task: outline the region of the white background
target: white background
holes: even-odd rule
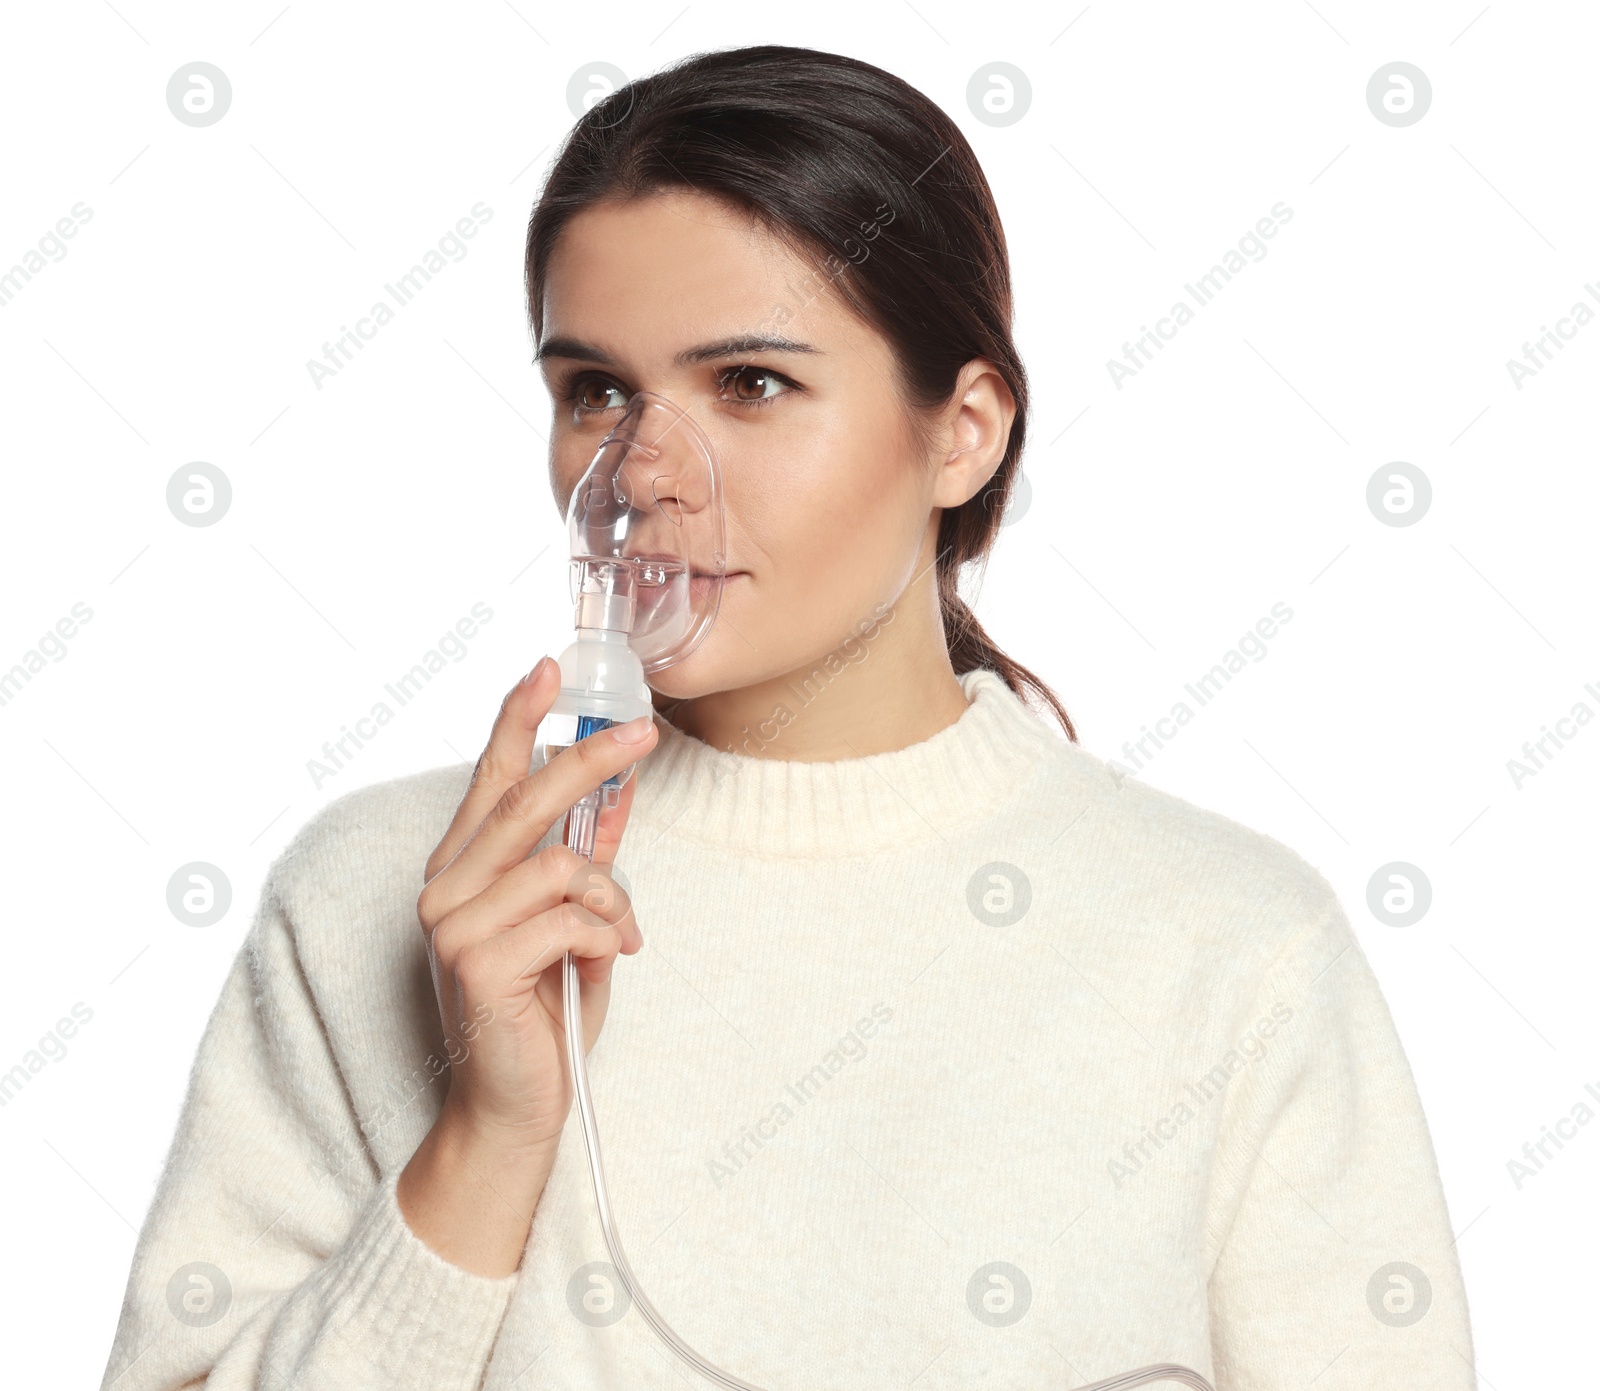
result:
[[[1502,1391],[1572,1383],[1593,1312],[1599,1125],[1586,1125],[1519,1191],[1506,1164],[1598,1086],[1593,793],[1600,729],[1589,723],[1519,789],[1506,764],[1579,701],[1600,713],[1600,652],[1593,615],[1598,322],[1518,390],[1505,364],[1600,282],[1594,147],[1600,21],[1590,5],[1299,3],[1180,5],[571,6],[177,5],[84,2],[9,8],[0,95],[6,142],[0,269],[19,261],[80,201],[93,216],[0,310],[5,465],[0,671],[83,602],[94,616],[1,712],[8,937],[0,1071],[13,1067],[80,1001],[94,1017],[0,1112],[6,1238],[5,1361],[63,1386],[96,1384],[197,1042],[276,852],[321,805],[361,785],[477,756],[505,689],[568,638],[564,538],[543,474],[548,402],[533,367],[520,286],[525,221],[546,166],[571,121],[568,81],[595,60],[639,76],[688,51],[773,40],[837,50],[884,66],[926,91],[960,122],[993,183],[1014,260],[1019,338],[1035,391],[1027,511],[1002,533],[977,609],[997,641],[1061,692],[1089,749],[1113,758],[1280,600],[1295,615],[1252,663],[1148,764],[1143,777],[1293,845],[1333,880],[1382,983],[1426,1103],[1468,1284],[1483,1385]],[[494,611],[466,654],[320,788],[306,764],[480,601]],[[305,365],[481,200],[493,220],[347,367],[317,390]],[[1293,217],[1139,376],[1116,387],[1106,365],[1281,200]],[[234,500],[217,526],[180,526],[165,502],[169,477],[198,460],[227,474]],[[191,860],[223,868],[234,903],[214,927],[181,924],[167,908],[168,879]],[[229,75],[233,103],[216,125],[192,129],[167,110],[168,79],[197,59]],[[1434,897],[1420,922],[1396,929],[1367,910],[1368,880],[1391,860],[1422,868]],[[1425,118],[1393,128],[1367,109],[1368,79],[1395,59],[1420,66],[1433,86]],[[1414,526],[1383,525],[1366,505],[1368,478],[1398,460],[1429,476],[1433,504]],[[1017,65],[1033,88],[1026,117],[1002,128],[977,120],[965,95],[979,63]]]

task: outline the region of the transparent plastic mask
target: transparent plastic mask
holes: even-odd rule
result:
[[[571,589],[580,627],[601,627],[624,631],[647,676],[684,659],[694,651],[715,621],[726,569],[724,500],[720,472],[710,440],[687,413],[663,396],[641,390],[628,401],[622,417],[602,441],[569,500],[567,515],[571,550]]]

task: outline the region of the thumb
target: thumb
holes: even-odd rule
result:
[[[610,866],[614,861],[629,818],[638,781],[638,768],[634,772],[620,790],[617,806],[602,807],[596,825],[595,841],[592,864]]]

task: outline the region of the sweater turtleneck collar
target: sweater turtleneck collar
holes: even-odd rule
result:
[[[1068,746],[993,670],[978,668],[957,677],[969,703],[959,719],[926,739],[901,749],[837,761],[805,762],[718,750],[658,716],[658,746],[639,764],[630,826],[648,830],[647,841],[664,832],[738,853],[800,859],[867,853],[913,842],[943,838],[1004,802],[1043,759]]]

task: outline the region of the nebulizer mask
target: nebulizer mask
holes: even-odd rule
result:
[[[642,390],[631,398],[572,493],[567,509],[575,640],[560,656],[561,689],[540,729],[545,762],[586,735],[653,711],[647,677],[683,660],[699,646],[717,617],[725,572],[725,503],[718,458],[708,437],[687,413],[663,396]],[[640,1287],[622,1248],[610,1206],[587,1075],[577,962],[569,951],[563,961],[563,1005],[568,1061],[604,1237],[621,1285],[660,1339],[696,1372],[729,1391],[763,1390],[707,1361],[672,1330]],[[601,806],[614,806],[636,765],[630,765],[573,806],[566,819],[564,844],[591,861]],[[1124,1391],[1161,1380],[1213,1391],[1206,1378],[1186,1367],[1162,1363],[1085,1386],[1081,1391]]]
[[[632,397],[573,490],[567,509],[575,641],[560,655],[561,689],[546,719],[545,758],[607,726],[653,713],[647,677],[686,658],[706,636],[719,609],[724,569],[725,516],[719,467],[709,439],[689,415],[663,396],[641,391]],[[590,859],[600,806],[614,806],[636,765],[629,765],[575,806],[568,818],[567,845]]]

